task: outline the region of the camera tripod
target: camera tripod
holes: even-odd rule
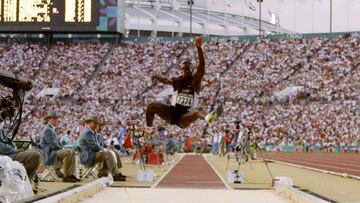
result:
[[[142,132],[142,135],[137,136],[135,133],[135,122],[132,122],[134,123],[130,123],[132,124],[132,129],[131,127],[132,132],[132,136],[134,144],[134,145],[137,149],[139,153],[140,166],[141,170],[142,168],[145,172],[146,168],[144,157],[141,149],[140,138],[141,137],[143,137],[145,133],[145,131]]]
[[[250,147],[253,145],[255,147],[255,151],[259,152],[265,165],[270,176],[272,180],[272,186],[274,183],[274,178],[272,174],[260,148],[255,139],[252,143],[251,140],[251,135],[252,133],[250,129],[244,134],[244,135],[241,139],[240,143],[237,147],[241,153],[240,157],[240,159],[236,153],[235,155],[238,162],[238,166],[237,170],[234,171],[234,173],[238,173],[240,168],[241,163],[242,164],[249,163],[252,170],[254,170],[254,169],[250,161],[249,162],[250,158],[254,158],[251,156],[251,152]],[[229,156],[228,158],[228,163],[229,161]]]

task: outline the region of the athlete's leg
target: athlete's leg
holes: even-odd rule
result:
[[[170,106],[163,104],[159,102],[156,102],[149,104],[146,110],[146,122],[148,127],[150,127],[152,126],[155,114],[156,114],[167,122],[170,123],[171,123],[173,119]]]
[[[204,117],[201,113],[199,109],[194,109],[186,113],[181,116],[178,123],[177,124],[180,128],[184,128],[188,127],[192,123],[198,119],[204,118]]]

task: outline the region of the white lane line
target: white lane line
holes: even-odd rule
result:
[[[342,169],[346,168],[346,166],[356,166],[356,168],[354,169],[347,169],[350,170],[360,171],[360,169],[358,169],[359,165],[359,164],[354,162],[350,163],[345,163],[341,161],[343,160],[338,160],[339,162],[335,164],[337,166],[328,165],[330,164],[332,164],[328,162],[332,160],[330,159],[325,160],[323,159],[311,159],[311,160],[301,157],[294,157],[296,158],[291,157],[287,157],[279,155],[273,155],[275,156],[270,156],[274,159],[292,160],[293,161],[311,163],[318,165],[327,166],[335,168]],[[340,167],[342,165],[345,167]],[[334,161],[333,159],[332,161]]]
[[[232,190],[234,189],[232,188],[231,188],[223,178],[218,172],[215,168],[207,159],[204,154],[202,155],[203,157],[206,161],[208,163],[218,176],[226,187],[227,189]]]
[[[152,184],[151,188],[155,188],[160,182],[161,181],[166,177],[166,174],[167,176],[169,172],[182,160],[184,156],[183,154],[179,154],[180,158],[175,162],[177,163],[174,163],[164,175],[153,185]]]
[[[275,162],[282,164],[291,166],[304,169],[310,170],[327,174],[335,175],[343,177],[349,177],[355,179],[360,180],[360,176],[351,175],[344,173],[335,172],[322,169],[313,168],[313,167],[299,165],[282,161],[281,161],[274,159],[265,158],[265,159],[270,161]]]

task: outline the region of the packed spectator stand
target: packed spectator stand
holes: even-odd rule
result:
[[[206,63],[206,74],[202,83],[203,89],[201,93],[200,104],[205,112],[209,112],[216,102],[224,102],[224,113],[216,124],[208,127],[204,121],[197,121],[185,130],[169,125],[164,126],[169,134],[184,138],[189,135],[199,141],[201,136],[206,137],[208,143],[212,144],[214,135],[226,128],[231,130],[235,129],[234,121],[255,123],[254,136],[259,138],[260,145],[269,146],[268,150],[281,149],[282,146],[292,146],[298,150],[312,150],[359,149],[360,145],[360,67],[360,36],[348,36],[331,39],[326,37],[304,38],[286,38],[277,40],[263,39],[252,42],[246,41],[214,39],[203,45]],[[38,42],[17,42],[12,41],[0,42],[0,62],[4,69],[16,72],[33,79],[34,88],[27,94],[22,124],[17,138],[26,139],[40,133],[42,126],[42,118],[47,111],[54,110],[62,116],[60,131],[64,133],[69,129],[75,141],[82,127],[81,121],[88,115],[101,115],[107,120],[106,130],[107,137],[116,136],[122,124],[131,118],[143,121],[139,127],[145,127],[144,111],[148,103],[157,99],[157,95],[168,87],[161,85],[152,85],[151,75],[163,73],[171,78],[179,73],[178,63],[189,57],[196,63],[196,51],[192,43],[187,41],[163,41],[155,39],[146,42],[132,41],[125,41],[117,45],[101,42],[55,42],[50,48]],[[289,86],[302,86],[303,90],[293,95],[281,98],[273,95]],[[61,92],[53,97],[38,97],[39,90],[52,87],[60,88]],[[159,119],[155,119],[154,126],[164,125]]]

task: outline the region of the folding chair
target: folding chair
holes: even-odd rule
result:
[[[80,179],[82,180],[86,178],[92,178],[96,179],[97,177],[96,173],[95,173],[99,167],[99,164],[95,164],[95,165],[91,167],[87,167],[82,175],[81,173],[80,175]]]
[[[43,181],[44,180],[56,181],[59,177],[56,174],[55,170],[53,166],[46,166],[45,164],[45,168],[46,168],[41,174],[39,178]]]
[[[95,164],[94,166],[90,167],[85,167],[85,171],[82,171],[82,169],[80,169],[79,176],[80,180],[84,180],[86,178],[92,178],[96,179],[97,178],[96,171],[98,170],[99,166],[99,164]],[[77,152],[77,160],[78,166],[80,163],[79,158],[78,156],[81,151],[81,148],[76,144],[74,144],[75,151]]]
[[[43,180],[50,181],[55,181],[59,178],[56,174],[54,167],[52,166],[42,165],[46,168],[45,169],[41,174],[39,177],[39,178],[42,182]],[[34,140],[31,136],[30,139],[30,141],[33,146],[41,151],[41,148],[39,144],[40,142],[40,137],[39,135],[34,137],[36,138]]]

